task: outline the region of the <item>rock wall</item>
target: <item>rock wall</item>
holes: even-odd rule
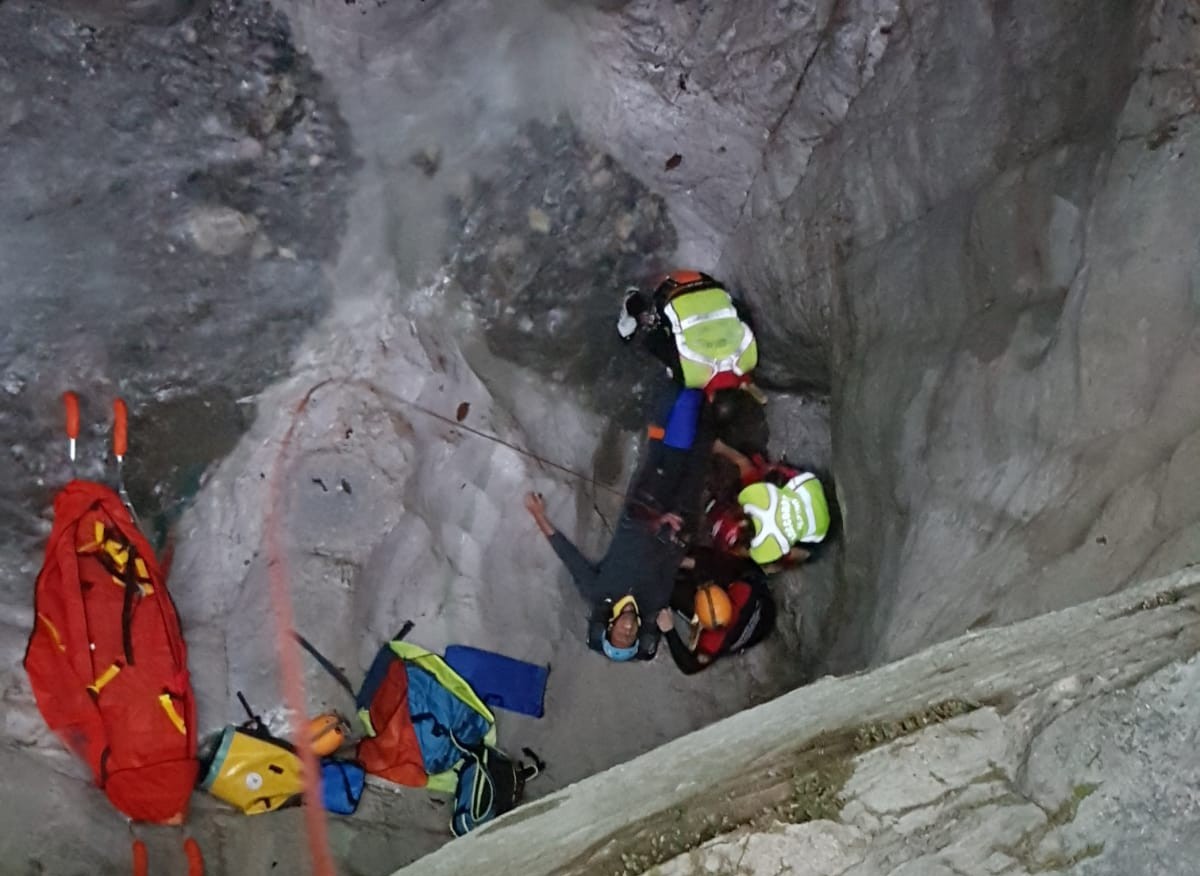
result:
[[[13,527],[0,570],[4,774],[41,792],[5,809],[1,858],[53,873],[125,871],[129,833],[41,725],[19,667],[49,495],[63,478],[56,395],[70,385],[88,396],[84,476],[101,474],[106,397],[120,390],[134,406],[133,498],[165,522],[199,488],[179,526],[174,577],[206,731],[237,717],[237,689],[279,719],[264,529],[282,523],[298,621],[339,664],[362,669],[378,641],[411,616],[427,646],[463,641],[553,663],[549,723],[504,719],[505,741],[539,744],[552,766],[520,814],[421,867],[489,848],[511,860],[632,874],[660,861],[671,873],[780,845],[862,872],[957,868],[975,840],[950,828],[987,820],[1001,871],[1125,866],[1097,831],[1136,831],[1092,784],[1141,806],[1121,785],[1138,759],[1097,739],[1104,776],[1081,766],[1052,788],[1036,784],[1058,733],[1114,724],[1130,697],[1152,715],[1121,738],[1153,733],[1195,666],[1151,673],[1194,652],[1192,579],[1176,603],[1154,607],[1158,589],[938,649],[869,676],[825,682],[740,724],[755,765],[729,759],[723,729],[687,741],[719,765],[669,749],[562,797],[536,798],[800,683],[812,663],[837,671],[888,661],[935,641],[1083,601],[1199,559],[1197,351],[1196,2],[829,0],[736,3],[621,2],[237,3],[188,3],[101,3],[78,22],[41,4],[0,2],[0,157],[9,171],[0,219],[0,295],[11,317],[0,330],[2,519]],[[601,548],[637,444],[629,429],[654,396],[653,366],[620,348],[609,323],[624,283],[669,261],[716,270],[758,310],[774,450],[833,464],[845,540],[832,559],[779,580],[783,636],[691,681],[664,664],[611,668],[582,649],[581,607],[517,505],[522,489],[545,488],[556,520],[590,550]],[[424,795],[373,793],[358,817],[333,823],[335,853],[351,873],[383,873],[444,843],[446,812]],[[193,825],[217,874],[303,868],[294,812],[250,821],[199,798]],[[749,830],[692,854],[728,817],[694,798],[701,786],[730,795]],[[550,811],[570,858],[555,858],[518,829]],[[342,694],[310,666],[311,705],[336,705]],[[177,856],[178,834],[146,830],[154,857]],[[1164,825],[1192,802],[1164,779]],[[913,773],[902,795],[876,779],[894,764]],[[937,728],[892,739],[908,715],[936,720]],[[922,774],[933,754],[959,772]],[[772,829],[765,812],[807,823]]]
[[[1200,842],[1193,827],[1200,808],[1196,696],[1200,675],[1200,574],[1190,570],[1136,586],[1114,597],[937,645],[916,655],[852,678],[828,678],[707,728],[519,810],[399,872],[405,876],[451,876],[482,860],[522,874],[619,874],[755,876],[770,873],[913,876],[1028,876],[1033,873],[1112,874],[1191,872]]]
[[[6,606],[26,606],[54,489],[68,477],[59,393],[69,388],[79,393],[84,410],[78,476],[103,478],[111,398],[123,394],[131,409],[129,486],[145,518],[164,530],[209,463],[230,451],[254,412],[241,400],[287,372],[293,346],[329,306],[329,288],[320,265],[334,254],[345,220],[346,172],[355,165],[346,126],[310,60],[295,50],[285,16],[264,3],[213,3],[174,28],[99,26],[31,4],[7,2],[0,9],[0,162],[5,169],[0,218],[0,295],[6,315],[0,327],[0,374],[5,402],[0,407],[0,515],[14,533],[0,551],[0,597]]]
[[[762,315],[762,375],[781,386],[830,389],[835,478],[846,526],[840,594],[824,624],[834,642],[824,652],[827,667],[840,670],[885,661],[965,630],[1059,608],[1200,558],[1200,493],[1189,486],[1199,443],[1197,248],[1198,206],[1196,3],[1185,0],[1134,2],[842,2],[686,4],[645,0],[585,19],[597,87],[586,89],[578,114],[585,128],[665,199],[680,227],[681,252],[742,288]]]

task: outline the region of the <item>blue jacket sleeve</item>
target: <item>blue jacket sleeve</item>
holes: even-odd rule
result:
[[[590,601],[599,598],[597,583],[598,573],[597,567],[583,556],[576,546],[560,532],[556,531],[549,538],[552,548],[567,568],[579,592]]]

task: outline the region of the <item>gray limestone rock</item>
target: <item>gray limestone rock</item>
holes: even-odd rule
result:
[[[891,659],[934,639],[1068,605],[1144,574],[1198,560],[1196,496],[1163,512],[1160,500],[1197,430],[1195,269],[1196,183],[1193,4],[1176,0],[1118,3],[749,3],[733,9],[646,0],[586,16],[594,80],[578,111],[581,127],[666,200],[686,252],[739,287],[761,314],[762,377],[786,387],[830,388],[835,478],[846,526],[840,602],[824,620],[838,643],[824,652],[825,666],[841,669]],[[667,173],[656,156],[674,151],[687,161]]]
[[[1200,375],[1195,3],[1185,0],[1014,2],[560,0],[316,3],[43,3],[0,1],[0,303],[0,517],[10,535],[0,556],[0,762],[7,777],[0,857],[36,872],[128,872],[128,831],[40,723],[20,665],[51,491],[65,479],[56,396],[69,386],[85,394],[83,477],[101,477],[109,395],[125,394],[134,416],[129,485],[156,538],[177,545],[172,584],[183,618],[205,732],[237,717],[234,691],[243,690],[279,725],[281,715],[268,568],[287,563],[298,624],[352,672],[408,617],[426,645],[460,641],[554,664],[546,722],[503,717],[502,739],[538,746],[552,766],[514,816],[420,864],[417,872],[463,873],[458,855],[575,872],[767,870],[799,857],[810,870],[859,874],[1187,872],[1195,817],[1195,600],[1190,576],[1010,629],[976,631],[1076,604],[1200,560]],[[612,668],[581,646],[582,607],[518,505],[523,489],[545,489],[556,521],[593,553],[604,547],[657,370],[618,345],[611,320],[623,283],[671,261],[713,271],[750,300],[759,327],[770,431],[748,427],[743,442],[829,471],[841,511],[841,536],[825,559],[777,579],[781,634],[751,653],[689,680],[665,663]],[[336,855],[350,873],[383,874],[445,843],[446,810],[428,795],[373,789],[361,814],[332,826]],[[199,795],[192,823],[215,873],[302,871],[297,812],[244,820]],[[819,669],[856,670],[947,643],[869,674],[824,681],[650,755],[653,747],[786,691]],[[309,666],[309,706],[338,705],[343,694]],[[178,858],[178,833],[146,830],[154,861]],[[269,555],[267,533],[283,525],[285,557]],[[558,790],[609,767],[603,780]]]
[[[39,5],[7,2],[0,6],[0,115],[13,123],[0,134],[0,163],[5,169],[0,211],[0,291],[7,315],[0,325],[0,368],[7,394],[0,410],[0,512],[12,530],[0,568],[0,593],[5,604],[25,605],[43,534],[36,518],[48,510],[53,487],[67,478],[58,396],[69,387],[80,394],[84,407],[80,476],[101,476],[111,397],[123,394],[131,411],[130,489],[145,518],[163,530],[178,514],[182,498],[194,493],[206,465],[226,452],[245,428],[250,409],[237,402],[288,370],[291,347],[329,305],[321,261],[335,252],[344,221],[345,171],[354,164],[344,124],[310,61],[293,46],[287,19],[264,4],[215,2],[189,19],[191,42],[181,27],[90,26]],[[248,238],[251,228],[299,251],[304,260],[252,259]],[[271,112],[278,121],[270,134],[259,129],[257,120]],[[327,159],[316,169],[307,164],[310,153]]]
[[[874,876],[1189,873],[1200,842],[1193,827],[1197,813],[1196,687],[1200,684],[1200,576],[1194,570],[1149,582],[1111,598],[937,645],[899,662],[849,678],[827,678],[563,790],[397,872],[425,876],[459,873],[473,860],[501,861],[522,874],[647,874],[651,876],[751,876],[786,872]],[[639,794],[624,792],[635,775]]]
[[[209,0],[38,0],[48,6],[63,10],[85,21],[95,24],[125,23],[157,26],[173,24],[194,11],[203,9]]]
[[[615,326],[626,286],[649,284],[650,278],[669,269],[676,240],[662,203],[612,161],[611,157],[583,143],[568,118],[549,125],[535,122],[523,128],[502,159],[510,167],[528,166],[531,172],[474,180],[468,195],[451,203],[450,226],[461,230],[450,237],[450,275],[480,317],[490,349],[499,357],[537,370],[554,383],[580,390],[589,405],[613,415],[625,428],[639,429],[655,404],[655,391],[664,383],[661,365],[619,337]]]
[[[257,231],[258,223],[256,219],[229,207],[212,206],[193,209],[186,218],[187,230],[195,246],[202,251],[217,256],[229,256],[244,248]]]

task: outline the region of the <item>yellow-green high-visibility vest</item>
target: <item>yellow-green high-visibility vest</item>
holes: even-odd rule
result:
[[[757,364],[757,346],[752,330],[739,318],[728,293],[719,287],[684,293],[670,300],[664,307],[664,312],[671,325],[679,355],[683,382],[686,388],[704,389],[718,373],[731,372],[740,377],[750,373]]]
[[[767,483],[757,483],[744,488],[736,499],[753,523],[755,531],[750,548],[750,556],[757,563],[764,566],[777,561],[789,552],[792,546],[803,543],[817,543],[824,539],[829,529],[830,515],[824,491],[819,480],[811,473],[803,473],[790,480],[783,488]]]

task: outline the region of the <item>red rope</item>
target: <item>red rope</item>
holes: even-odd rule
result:
[[[283,515],[282,484],[292,435],[301,416],[315,391],[329,381],[323,381],[310,388],[294,409],[291,423],[281,442],[280,450],[272,470],[265,524],[268,574],[275,621],[279,665],[285,702],[291,714],[293,739],[303,767],[304,793],[304,815],[314,876],[335,876],[336,872],[330,850],[319,780],[319,765],[305,734],[307,705],[300,653],[293,637],[294,615],[290,591],[290,575],[281,519]]]

